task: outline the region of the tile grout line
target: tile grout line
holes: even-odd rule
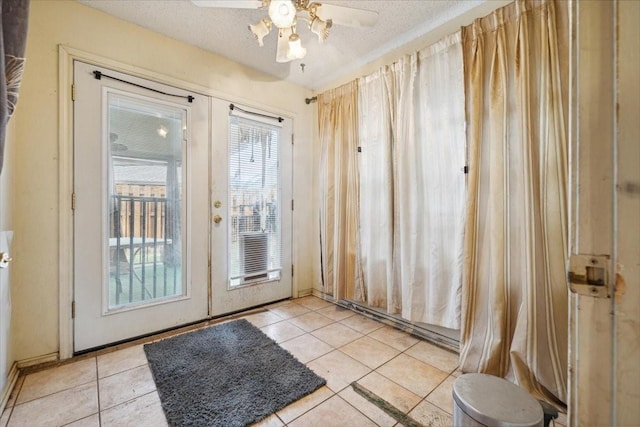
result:
[[[457,367],[448,373],[426,361],[419,359],[406,353],[424,341],[429,342],[423,339],[418,338],[416,342],[403,349],[388,344],[384,341],[373,336],[377,332],[383,329],[385,325],[381,324],[376,328],[365,333],[343,322],[360,314],[352,311],[349,316],[338,319],[330,317],[322,313],[321,310],[326,310],[332,306],[341,308],[339,305],[329,302],[330,305],[319,307],[314,309],[291,300],[290,302],[274,309],[294,304],[307,310],[306,312],[288,318],[284,318],[279,314],[269,309],[265,310],[264,313],[268,313],[271,320],[278,319],[272,323],[271,322],[258,328],[266,327],[286,322],[290,326],[300,329],[302,334],[277,344],[280,346],[286,342],[306,335],[310,338],[314,338],[327,345],[330,350],[304,363],[308,367],[312,363],[332,352],[337,350],[342,355],[366,367],[367,372],[352,382],[358,382],[373,372],[375,372],[393,384],[411,393],[416,394],[377,370],[396,359],[401,355],[406,355],[409,357],[443,372],[448,374],[424,396],[420,399],[418,403],[409,409],[405,415],[407,415],[425,401],[448,414],[447,410],[440,408],[440,406],[427,401],[427,398],[431,395],[446,381],[451,377],[455,377],[454,373],[457,369]],[[341,350],[345,346],[364,337],[368,337],[375,341],[391,348],[399,353],[374,368],[372,368]],[[320,329],[333,325],[339,325],[353,331],[360,336],[338,347],[336,347],[313,334]],[[277,420],[285,426],[289,425],[325,403],[336,396],[346,403],[367,419],[373,421],[373,418],[368,415],[349,401],[339,394],[347,389],[350,385],[348,385],[335,392],[327,386],[328,393],[326,397],[292,419],[286,424],[277,412],[272,413]],[[118,406],[127,404],[135,400],[148,395],[157,391],[157,386],[154,390],[139,396],[135,397],[103,410],[100,398],[100,380],[110,378],[116,375],[127,372],[144,366],[146,364],[141,364],[137,366],[131,367],[120,372],[113,373],[103,378],[99,378],[99,368],[97,354],[94,358],[96,377],[95,381],[97,394],[98,417],[99,425],[102,425],[102,420],[103,412],[109,410]],[[307,331],[291,321],[311,313],[315,313],[329,320],[329,323],[320,327]],[[24,379],[19,385],[14,401],[7,418],[7,426],[12,417],[12,413],[17,404],[18,399],[23,391]],[[26,403],[77,387],[76,386],[57,391],[22,403]],[[399,347],[405,347],[401,344],[405,342],[399,336],[397,341]],[[369,320],[380,324],[380,322],[374,319]],[[404,376],[397,378],[403,380]],[[370,319],[364,315],[364,319]],[[358,321],[353,323],[358,325]],[[380,337],[384,338],[383,333]],[[412,335],[407,333],[408,337]],[[155,387],[155,382],[152,378],[154,385]],[[364,330],[369,329],[365,327]]]
[[[286,427],[287,424],[277,415],[277,412],[274,412],[273,414],[279,422],[283,424],[282,425]]]
[[[446,377],[435,387],[423,398],[413,407],[411,408],[410,412],[416,409],[417,407],[418,406],[424,402],[428,403],[441,410],[448,414],[448,415],[452,416],[454,415],[447,410],[434,403],[427,400],[428,397],[439,387],[453,374],[450,374]]]
[[[326,343],[319,338],[315,337],[312,333],[314,331],[307,331],[301,328],[290,321],[292,319],[303,315],[308,313],[304,313],[297,316],[293,316],[288,318],[284,318],[280,321],[274,323],[279,323],[286,322],[291,325],[303,331],[303,334],[297,336],[281,342],[277,344],[281,347],[282,343],[289,341],[308,335],[323,342],[334,350],[329,351],[338,350],[332,346],[328,343]],[[273,412],[276,416],[285,427],[296,420],[300,418],[311,411],[335,396],[339,395],[334,392],[326,385],[324,386],[332,393],[326,398],[306,410],[291,420],[287,423],[276,413],[279,411]],[[329,353],[325,353],[317,357],[302,364],[304,364],[308,369],[308,364]],[[291,303],[296,304],[309,310],[308,314],[309,313],[314,313],[318,310],[312,310],[300,304],[293,302]],[[333,322],[324,326],[328,326],[338,322],[324,315]],[[315,329],[321,329],[323,327]]]
[[[383,377],[394,384],[411,393],[419,397],[420,399],[417,403],[408,410],[406,414],[407,415],[423,402],[432,393],[452,374],[449,374],[441,381],[430,391],[423,397],[420,396],[399,383],[380,372],[378,372],[378,369],[400,356],[404,354],[404,352],[400,353],[379,366],[372,371]],[[416,359],[417,360],[439,370],[439,369],[432,365],[423,361]],[[414,359],[411,355],[405,355]],[[440,409],[443,409],[438,406],[433,405]],[[417,345],[417,343],[413,345]],[[431,402],[427,402],[431,404]]]
[[[17,396],[16,399],[16,403],[14,403],[13,408],[24,405],[28,403],[34,402],[38,400],[46,398],[57,394],[71,390],[78,387],[84,386],[93,382],[95,380],[90,380],[85,382],[77,384],[58,390],[49,393],[45,395],[39,396],[29,400],[23,402],[17,403]]]
[[[294,339],[307,334],[323,342],[331,347],[335,350],[339,351],[344,355],[367,367],[370,371],[358,379],[353,382],[355,382],[374,372],[396,385],[421,398],[414,406],[409,409],[405,415],[410,419],[411,419],[408,414],[425,401],[428,403],[450,415],[446,410],[426,400],[429,395],[430,395],[451,376],[453,375],[453,371],[448,373],[429,363],[405,353],[412,348],[418,345],[423,340],[419,339],[413,344],[403,350],[393,347],[378,339],[370,335],[383,328],[384,325],[365,333],[352,327],[347,324],[342,323],[342,321],[354,316],[352,315],[339,320],[331,319],[334,322],[322,327],[325,327],[337,323],[350,329],[362,335],[362,336],[350,342],[350,343],[364,337],[368,337],[376,341],[388,346],[399,353],[375,368],[370,368],[339,349],[349,344],[349,342],[339,347],[335,347],[312,334],[313,331],[305,331],[305,334],[290,339]],[[423,397],[417,395],[392,379],[377,371],[380,368],[403,354],[442,372],[447,374],[440,382]],[[338,394],[350,386],[347,386],[336,392],[327,387],[332,393],[334,394],[298,416],[293,421],[301,417],[310,411],[331,398],[337,396],[344,400]],[[372,421],[368,416],[355,407],[349,402],[345,400],[346,403],[353,407],[358,412]],[[324,356],[329,353],[325,353],[305,363],[306,365]],[[293,317],[286,319],[287,321],[300,316],[293,316]],[[290,323],[294,326],[298,327],[296,324]],[[314,331],[323,328],[321,327],[314,330]],[[313,310],[314,312],[318,310]],[[354,313],[355,315],[359,313]]]
[[[358,380],[363,378],[373,372],[375,372],[394,384],[398,386],[419,397],[420,399],[417,404],[412,407],[407,413],[411,412],[416,407],[425,400],[428,395],[429,395],[447,379],[451,374],[447,374],[447,376],[440,382],[428,393],[423,397],[417,395],[392,379],[377,371],[381,367],[403,354],[408,350],[412,348],[418,344],[420,340],[408,347],[404,350],[400,350],[394,347],[390,346],[389,347],[399,352],[398,354],[374,368],[372,368],[355,359],[341,350],[339,349],[349,344],[349,343],[345,344],[340,347],[334,347],[330,344],[314,336],[311,331],[307,332],[305,330],[305,333],[297,337],[291,338],[292,339],[298,338],[303,335],[307,334],[324,342],[335,350],[340,351],[344,355],[352,359],[366,367],[371,370],[359,378]],[[339,321],[335,321],[331,324],[339,323],[363,335],[359,339],[366,336],[366,337],[382,328],[383,326],[379,328],[373,330],[366,334],[364,334],[360,331],[356,330],[353,328],[343,324]],[[411,357],[419,362],[424,363],[436,369],[440,370],[440,369],[430,364],[415,358],[407,354],[406,356]],[[305,365],[307,365],[312,362],[324,356],[329,353],[326,353],[306,362]],[[339,393],[349,386],[347,386],[337,392],[334,392],[334,395],[339,395]],[[388,346],[388,345],[377,339],[373,337],[370,338]],[[443,409],[435,405],[433,405],[441,409]],[[316,329],[321,329],[320,327]],[[446,371],[442,371],[443,373]],[[330,389],[332,392],[334,391]],[[299,415],[302,416],[303,414]],[[330,325],[324,325],[329,326]]]
[[[329,343],[319,338],[312,334],[313,331],[306,332],[300,336],[307,334],[323,342],[328,345],[334,350],[331,351],[338,351],[343,355],[366,367],[369,371],[355,380],[355,382],[376,371],[377,368],[372,368],[366,365],[340,350],[341,348],[358,339],[365,337],[381,328],[375,329],[366,334],[353,328],[348,325],[341,323],[341,321],[347,319],[336,320],[330,318],[333,322],[322,327],[315,329],[316,330],[335,324],[339,324],[352,330],[360,334],[361,336],[339,347],[335,347]],[[333,394],[329,397],[316,405],[310,408],[291,421],[292,422],[300,418],[312,410],[316,408],[330,399],[337,396],[339,398],[367,419],[376,424],[374,420],[373,420],[363,412],[347,401],[338,394],[351,386],[348,383],[346,386],[337,391],[333,391],[330,387],[326,386]],[[325,353],[305,363],[308,368],[308,364],[324,356],[329,353]],[[401,352],[389,360],[389,361],[403,353]],[[378,366],[378,368],[388,362],[387,361]],[[281,420],[287,427],[288,424]],[[291,339],[299,338],[297,336]],[[394,348],[394,350],[399,351],[399,350]],[[376,341],[380,342],[382,341],[376,340]]]
[[[13,411],[17,405],[18,398],[24,384],[24,377],[21,382],[19,377],[18,379],[19,385],[18,384],[18,389],[16,392],[15,398],[12,405],[9,409],[9,414],[7,418],[6,426],[8,426],[10,422],[11,418],[13,414]],[[6,407],[5,410],[7,409]]]
[[[100,397],[100,380],[98,362],[98,358],[99,357],[95,356],[95,360],[96,380],[97,400],[98,410],[98,425],[102,427],[102,421],[101,417],[102,415]]]
[[[111,378],[111,377],[127,372],[137,369],[148,364],[146,361],[145,363],[135,366],[128,368],[118,372],[112,373],[101,378],[104,379]]]
[[[447,376],[441,381],[423,398],[413,407],[407,412],[409,413],[417,408],[421,403],[426,402],[444,411],[452,416],[447,410],[427,400],[428,397],[449,378],[453,376],[453,372],[459,367],[457,365],[451,372],[447,373]],[[416,358],[409,354],[405,355],[414,359],[427,364],[443,372],[446,372],[431,364]],[[410,349],[416,346],[422,341],[426,342],[428,341],[420,340],[410,347],[405,350],[402,354],[403,354]]]
[[[325,399],[324,399],[306,410],[299,415],[294,418],[287,423],[286,423],[282,420],[283,424],[288,425],[295,421],[319,406],[327,401],[337,395],[337,393],[333,392],[325,383],[325,386],[332,394]],[[275,414],[280,418],[277,414],[278,410]],[[292,402],[292,404],[294,403],[296,402]],[[283,408],[284,409],[287,407]]]
[[[336,396],[342,400],[348,405],[350,406],[359,413],[367,419],[371,421],[374,425],[378,424],[366,414],[352,404],[337,393],[335,393],[335,397]],[[341,392],[347,388],[352,385],[348,385],[339,392]]]
[[[408,427],[421,427],[420,423],[416,422],[413,418],[409,416],[410,410],[405,415],[405,413],[381,397],[354,381],[350,385],[355,392],[370,402],[401,424]]]

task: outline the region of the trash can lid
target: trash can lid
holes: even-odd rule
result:
[[[456,403],[466,414],[481,424],[488,426],[511,427],[531,427],[543,425],[544,414],[541,406],[538,401],[521,388],[501,378],[492,375],[472,373],[462,375],[455,380],[453,386],[453,396]]]

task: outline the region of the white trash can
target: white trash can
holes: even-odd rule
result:
[[[457,427],[477,427],[481,426],[500,427],[544,427],[544,415],[542,407],[538,401],[521,388],[501,378],[492,375],[472,373],[463,375],[454,380],[453,389],[454,406],[453,411],[453,424]]]

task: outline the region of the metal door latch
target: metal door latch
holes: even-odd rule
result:
[[[610,257],[606,255],[587,255],[577,254],[571,256],[568,275],[568,279],[571,291],[578,294],[595,297],[606,298],[610,297],[609,288]]]

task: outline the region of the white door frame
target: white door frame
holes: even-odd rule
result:
[[[608,298],[572,293],[569,302],[569,414],[567,426],[594,425],[637,425],[640,420],[637,395],[637,388],[640,371],[637,362],[637,326],[640,319],[638,281],[640,269],[637,263],[640,248],[637,225],[640,208],[638,189],[638,137],[640,130],[637,118],[640,105],[637,80],[638,59],[636,42],[640,33],[637,26],[640,10],[637,3],[618,0],[609,2],[571,2],[571,53],[570,124],[570,189],[571,193],[570,238],[570,256],[608,255],[610,260],[607,273]]]
[[[58,87],[59,99],[58,107],[59,115],[58,137],[59,145],[59,243],[58,247],[59,271],[58,277],[59,289],[59,360],[67,359],[73,356],[73,323],[72,312],[73,290],[73,213],[72,209],[73,179],[73,103],[72,99],[73,65],[74,60],[91,63],[99,67],[109,68],[119,72],[173,86],[205,95],[243,104],[259,109],[271,111],[276,114],[286,116],[295,121],[296,113],[228,94],[135,66],[127,64],[68,46],[59,45],[58,57],[59,61],[59,83]],[[297,295],[298,285],[295,275],[292,282],[292,295]],[[292,257],[295,257],[296,252],[292,244]],[[291,262],[297,262],[295,258]]]

